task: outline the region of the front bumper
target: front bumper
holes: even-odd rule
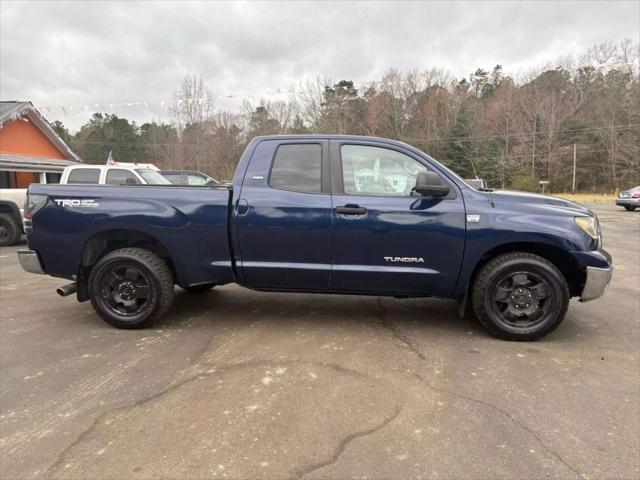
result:
[[[45,272],[40,262],[37,252],[30,250],[18,250],[17,254],[20,263],[23,269],[24,270],[30,273],[45,274]]]
[[[584,287],[581,293],[580,300],[581,302],[585,302],[596,299],[603,295],[610,284],[613,272],[613,267],[612,265],[607,268],[601,268],[586,266],[586,279]]]

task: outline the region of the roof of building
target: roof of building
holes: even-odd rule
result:
[[[65,167],[78,164],[78,162],[67,160],[55,159],[40,157],[15,155],[4,153],[0,153],[0,170],[15,170],[41,172],[61,172]]]
[[[16,120],[22,117],[27,117],[45,136],[48,140],[52,142],[59,151],[65,156],[66,160],[42,159],[53,164],[67,165],[82,161],[78,156],[56,132],[50,124],[34,106],[30,101],[0,101],[0,128],[11,121]],[[24,156],[23,159],[29,159],[33,161],[38,157],[32,157]],[[8,156],[15,157],[15,155],[10,155],[2,154],[2,157]]]

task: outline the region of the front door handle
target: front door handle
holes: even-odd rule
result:
[[[346,215],[363,215],[367,213],[367,209],[358,205],[354,204],[347,204],[347,205],[336,207],[335,211],[339,214]]]

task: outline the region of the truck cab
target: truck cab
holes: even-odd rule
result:
[[[338,291],[353,293],[446,296],[453,291],[463,256],[465,237],[465,212],[462,194],[458,186],[449,178],[423,162],[409,149],[369,139],[318,139],[313,142],[307,138],[284,143],[279,139],[266,139],[258,144],[244,175],[244,182],[236,196],[238,204],[235,217],[236,247],[241,253],[242,281],[254,289],[297,288]],[[449,188],[444,196],[422,195],[414,190],[420,174],[428,171]]]

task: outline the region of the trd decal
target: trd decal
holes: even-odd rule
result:
[[[76,208],[77,207],[92,207],[94,208],[99,206],[99,204],[96,200],[92,199],[53,199],[59,206],[64,207]]]

